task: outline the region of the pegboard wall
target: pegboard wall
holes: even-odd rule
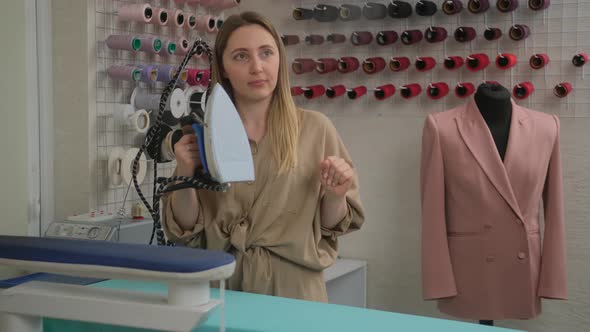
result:
[[[94,28],[94,50],[96,69],[95,89],[96,93],[95,109],[90,118],[91,151],[90,158],[95,170],[91,176],[95,176],[90,203],[90,209],[114,214],[124,207],[126,214],[131,215],[133,204],[141,202],[133,186],[129,186],[122,175],[125,168],[125,155],[136,155],[128,150],[139,148],[144,141],[148,118],[150,123],[154,123],[161,92],[195,40],[201,38],[212,46],[218,29],[222,24],[227,10],[240,2],[232,0],[210,1],[195,1],[163,0],[147,1],[125,0],[93,0]],[[207,85],[209,64],[206,58],[194,56],[187,66],[188,70],[182,74],[177,87],[183,96],[190,89],[204,89]],[[146,174],[140,188],[151,204],[153,185],[153,168],[155,163],[147,155],[143,167]],[[158,164],[158,176],[171,176],[176,164],[172,161]],[[173,129],[178,128],[178,116],[172,116],[169,106],[165,112],[165,123]],[[181,26],[178,13],[183,13]],[[174,65],[170,69],[164,65]],[[166,15],[161,15],[163,8]]]
[[[368,19],[363,9],[372,2],[358,1],[292,1],[291,10],[280,19],[283,34],[298,36],[299,43],[287,46],[290,63],[302,58],[317,60],[323,58],[339,59],[343,57],[356,57],[360,63],[359,69],[349,73],[333,72],[321,74],[315,70],[301,74],[291,73],[292,86],[304,88],[319,84],[327,88],[336,85],[343,85],[349,90],[359,86],[366,86],[367,94],[352,101],[346,94],[331,99],[324,94],[314,99],[307,99],[303,93],[295,98],[301,106],[330,113],[387,114],[422,117],[427,113],[449,109],[466,101],[453,93],[459,82],[470,82],[476,87],[485,81],[496,81],[512,91],[515,86],[523,82],[532,82],[535,91],[526,99],[515,99],[520,105],[542,111],[555,113],[561,117],[590,117],[590,102],[589,65],[577,67],[571,62],[577,53],[590,53],[590,1],[552,1],[547,8],[540,10],[531,9],[528,1],[512,1],[519,6],[510,12],[502,12],[498,9],[496,0],[489,0],[489,9],[482,13],[473,13],[467,8],[472,1],[432,1],[438,10],[431,16],[421,16],[417,14],[418,5],[428,1],[405,1],[412,7],[412,14],[406,18],[393,18],[387,13],[384,18]],[[294,18],[299,8],[304,8],[301,14],[306,15],[305,9],[313,9],[319,4],[334,6],[338,10],[345,4],[360,7],[362,13],[359,19],[344,22],[340,17],[328,22],[320,22],[311,14],[311,18],[298,20]],[[481,71],[470,71],[464,63],[459,69],[449,70],[443,65],[446,57],[457,56],[466,61],[471,54],[485,53],[491,63]],[[446,40],[430,43],[424,38],[415,44],[408,45],[402,42],[403,31],[419,30],[425,38],[430,26],[444,28],[447,33]],[[427,96],[430,83],[443,82],[449,86],[449,94],[435,101]],[[372,74],[365,73],[362,67],[365,60],[372,57],[384,58],[385,67],[382,71]],[[510,69],[499,69],[496,65],[496,58],[501,52],[516,55],[516,64]],[[374,97],[374,88],[386,84],[393,84],[396,91],[392,97],[379,101]],[[389,63],[392,57],[406,57],[411,61],[408,69],[396,73],[389,69]],[[458,27],[474,28],[476,36],[471,42],[459,42],[454,38]],[[423,89],[418,96],[406,99],[400,95],[402,85],[417,83]],[[365,45],[353,45],[350,38],[355,31],[366,31],[372,34],[372,41]],[[377,43],[376,38],[379,31],[395,31],[398,37],[394,43],[383,46]],[[534,53],[548,55],[549,61],[542,69],[532,69],[529,62]],[[510,28],[519,25],[526,25],[529,29],[528,36],[518,41],[510,38]],[[415,65],[418,57],[432,57],[437,63],[431,70],[418,71]],[[567,81],[572,87],[571,93],[563,98],[555,97],[554,86]],[[498,28],[503,33],[499,39],[490,41],[483,36],[486,28]],[[450,15],[441,10],[447,2],[463,8],[458,13]],[[326,38],[332,34],[343,34],[347,39],[341,43],[333,43]],[[324,41],[318,45],[305,41],[313,35],[324,36]],[[391,1],[376,1],[371,3],[390,6]],[[541,4],[548,1],[530,1]]]

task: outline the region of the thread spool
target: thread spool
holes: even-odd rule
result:
[[[338,60],[333,58],[321,58],[317,60],[316,65],[316,71],[321,74],[324,74],[332,72],[337,70],[338,64]]]
[[[384,19],[387,15],[387,8],[384,4],[373,2],[369,2],[364,5],[362,9],[362,13],[365,18],[369,20],[377,20]]]
[[[354,88],[347,91],[347,95],[349,99],[354,100],[359,98],[365,95],[367,91],[367,89],[365,86],[361,85],[361,86],[354,87]]]
[[[156,80],[157,81],[162,82],[166,82],[166,83],[172,80],[177,69],[175,66],[171,65],[166,65],[162,64],[164,65],[158,65],[158,74]]]
[[[448,34],[446,29],[442,27],[434,27],[432,26],[428,28],[424,31],[425,40],[430,43],[440,42],[444,41],[447,37]]]
[[[296,35],[282,35],[281,37],[282,43],[283,41],[284,46],[288,46],[298,44],[300,41],[298,36]]]
[[[585,53],[578,53],[572,58],[572,62],[575,67],[581,67],[588,63],[588,55]]]
[[[421,0],[416,3],[415,10],[417,15],[420,16],[433,16],[437,11],[437,7],[435,3],[431,1],[425,0]]]
[[[467,7],[470,12],[474,14],[480,14],[486,12],[489,8],[489,1],[487,0],[469,0],[468,3]]]
[[[185,115],[187,115],[192,112],[199,114],[204,115],[206,104],[206,99],[207,97],[205,88],[201,86],[191,86],[184,91],[184,100],[186,100],[188,104]]]
[[[517,59],[516,55],[507,53],[501,53],[496,57],[496,61],[495,61],[497,68],[504,70],[510,69],[511,68],[516,65],[517,61]]]
[[[123,161],[125,157],[125,150],[120,147],[114,147],[109,154],[107,165],[107,173],[109,180],[110,185],[113,187],[117,187],[121,185],[123,181],[122,169],[123,165]]]
[[[529,36],[530,32],[530,30],[528,26],[523,24],[514,24],[509,30],[509,36],[512,40],[516,41],[520,41],[525,39]]]
[[[440,99],[444,97],[448,94],[449,90],[449,86],[444,82],[439,82],[435,83],[430,83],[427,90],[427,96],[431,99],[436,100]]]
[[[455,88],[455,95],[460,98],[465,98],[471,96],[475,91],[475,87],[472,83],[466,82],[461,82],[463,83],[458,83]]]
[[[169,13],[168,9],[164,8],[156,7],[157,8],[153,8],[155,19],[152,20],[152,23],[162,26],[164,26],[168,25],[170,13]]]
[[[548,55],[546,54],[534,54],[530,57],[529,62],[529,64],[531,68],[536,70],[540,69],[544,67],[548,64],[550,60]]]
[[[304,96],[308,99],[312,99],[320,97],[324,95],[326,90],[324,86],[322,85],[314,85],[303,89],[304,91]]]
[[[136,87],[132,93],[130,103],[134,108],[136,110],[142,109],[149,110],[159,110],[159,106],[161,97],[161,94],[151,94],[144,89]],[[179,118],[187,112],[187,100],[182,90],[178,88],[175,88],[167,101],[164,111],[170,111],[175,118]]]
[[[313,9],[303,8],[299,7],[301,8],[295,8],[292,13],[292,15],[293,19],[298,20],[309,20],[313,18]]]
[[[514,86],[513,90],[513,94],[515,98],[520,99],[520,100],[528,98],[534,91],[534,85],[529,81],[525,82],[522,82]]]
[[[460,13],[463,9],[463,5],[461,1],[459,0],[447,0],[443,2],[442,8],[443,12],[448,15],[454,15]]]
[[[340,73],[348,73],[356,71],[359,68],[360,64],[359,60],[355,57],[341,57],[338,62],[338,68],[337,68]]]
[[[176,9],[174,12],[173,16],[174,20],[174,26],[178,27],[176,28],[180,28],[184,27],[185,23],[185,17],[184,12],[180,9]]]
[[[339,11],[339,18],[343,21],[351,21],[360,19],[362,12],[362,8],[356,5],[344,4],[340,6]]]
[[[407,57],[392,57],[389,63],[389,67],[391,71],[396,72],[400,72],[409,68],[410,64],[410,59]]]
[[[177,49],[177,46],[175,41],[171,40],[164,40],[163,43],[163,47],[160,55],[165,56],[170,56],[175,54]]]
[[[434,68],[436,64],[436,60],[434,58],[430,57],[418,57],[416,60],[415,65],[416,69],[421,72],[433,69]]]
[[[384,58],[380,57],[372,57],[365,60],[362,67],[364,72],[368,74],[374,74],[379,72],[383,70],[386,66],[386,62]]]
[[[559,98],[563,98],[567,96],[572,90],[572,85],[568,82],[564,82],[557,84],[554,88],[554,95],[558,97]]]
[[[469,42],[475,39],[476,35],[476,32],[474,28],[470,27],[465,27],[463,26],[456,29],[454,34],[455,40],[462,43]]]
[[[406,45],[411,45],[419,42],[423,39],[423,35],[421,31],[419,30],[407,30],[402,33],[401,38],[402,43]]]
[[[496,4],[498,10],[503,13],[508,13],[513,11],[517,9],[518,7],[518,0],[498,0]]]
[[[222,27],[224,23],[224,19],[223,18],[218,16],[218,17],[215,18],[215,27],[214,29],[216,32],[220,30]]]
[[[489,41],[493,41],[499,39],[502,35],[502,31],[498,28],[486,28],[486,29],[484,32],[484,38]]]
[[[376,99],[381,101],[386,99],[394,95],[395,91],[395,86],[392,84],[386,84],[384,85],[378,86],[374,91],[374,96]]]
[[[140,81],[148,84],[153,83],[156,81],[158,74],[158,67],[154,65],[142,64],[128,64],[127,66],[138,68],[141,70],[141,76]]]
[[[310,58],[296,58],[292,64],[292,69],[295,74],[300,74],[312,72],[314,69],[315,71],[316,64],[314,60]]]
[[[114,120],[118,123],[123,124],[125,127],[132,128],[139,133],[146,133],[150,126],[150,118],[148,113],[145,109],[135,110],[131,104],[120,104],[115,107],[114,114]]]
[[[345,86],[340,84],[341,85],[335,85],[328,88],[325,93],[327,97],[331,99],[341,96],[345,94],[347,90]]]
[[[413,11],[411,4],[405,1],[399,1],[395,0],[397,1],[392,1],[388,6],[388,12],[389,16],[395,19],[400,19],[407,18],[411,16]]]
[[[377,33],[376,38],[377,43],[382,46],[386,46],[394,43],[398,40],[398,36],[397,32],[392,30],[387,30],[389,31],[381,31]]]
[[[328,42],[332,42],[334,44],[338,43],[342,43],[346,41],[346,36],[343,34],[336,33],[332,33],[327,36],[326,39]]]
[[[466,66],[469,71],[474,72],[482,70],[486,68],[489,64],[489,57],[484,53],[480,53],[476,54],[473,54],[467,57],[467,66]]]
[[[373,36],[371,32],[367,31],[356,31],[351,34],[351,38],[350,39],[352,44],[356,46],[362,45],[366,45],[372,42],[373,38]]]
[[[176,43],[176,53],[174,54],[178,55],[183,56],[187,54],[189,50],[189,43],[187,39],[182,37],[178,39]]]
[[[417,96],[421,93],[422,89],[420,85],[416,83],[402,85],[400,95],[401,93],[402,98],[407,99],[409,99]]]
[[[117,10],[117,16],[118,20],[125,22],[129,22],[150,23],[153,17],[153,11],[152,7],[148,4],[143,4],[140,3],[136,4],[130,4],[124,5]]]
[[[140,50],[141,51],[151,54],[159,54],[161,50],[163,45],[162,41],[158,38],[153,36],[141,36],[143,37],[139,37],[141,41],[141,45]]]
[[[130,66],[122,65],[112,65],[107,69],[107,73],[110,78],[116,80],[121,80],[125,81],[136,82],[140,80],[142,72],[140,68]]]
[[[339,16],[339,9],[336,7],[331,5],[321,4],[317,4],[314,8],[313,10],[314,14],[314,19],[319,22],[332,22],[337,20]]]
[[[292,86],[290,90],[293,97],[301,95],[305,92],[304,91],[300,86]]]
[[[141,40],[133,35],[109,35],[105,41],[106,45],[111,49],[125,50],[130,51],[139,51],[141,47]]]
[[[548,8],[550,4],[550,0],[529,0],[528,3],[528,5],[531,10],[538,11],[543,10]]]
[[[464,61],[462,57],[456,56],[450,56],[445,58],[444,63],[444,67],[449,70],[454,70],[459,68],[463,65]]]
[[[196,24],[195,29],[201,32],[206,32],[208,29],[209,21],[214,18],[210,15],[200,15],[195,19],[197,20]]]
[[[197,85],[207,87],[209,83],[210,79],[210,71],[207,69],[197,69],[190,68],[188,71],[187,84],[192,86]]]
[[[312,35],[307,35],[304,40],[306,45],[318,45],[323,44],[324,40],[324,36],[316,34],[310,34]]]
[[[185,22],[184,27],[187,29],[195,29],[197,24],[197,16],[189,12],[185,12],[183,13]]]
[[[139,152],[139,148],[130,148],[125,152],[125,156],[122,162],[121,169],[121,173],[126,185],[128,185],[133,182],[132,177],[133,161]],[[142,184],[147,172],[147,162],[146,157],[144,153],[142,153],[139,162],[138,161],[137,180],[138,184]]]

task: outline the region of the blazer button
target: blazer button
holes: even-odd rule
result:
[[[519,252],[517,255],[517,257],[521,260],[525,259],[526,257],[526,253],[522,252]]]
[[[489,256],[487,257],[486,258],[486,262],[490,263],[495,261],[495,257],[493,256]]]

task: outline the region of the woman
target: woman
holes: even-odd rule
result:
[[[290,94],[287,62],[284,47],[277,32],[268,20],[256,13],[246,12],[228,17],[216,38],[212,68],[212,81],[221,83],[232,99],[242,120],[250,142],[254,163],[256,181],[249,183],[235,183],[224,193],[191,189],[176,191],[164,198],[163,227],[169,240],[189,246],[228,251],[236,256],[236,271],[228,283],[228,289],[279,296],[326,302],[327,296],[322,271],[333,263],[337,255],[337,236],[359,229],[364,221],[364,212],[359,198],[357,180],[349,155],[332,123],[321,113],[297,109]],[[177,164],[176,175],[193,176],[195,168],[200,166],[198,147],[195,135],[185,135],[175,146]]]

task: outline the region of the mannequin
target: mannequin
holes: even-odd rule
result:
[[[507,148],[508,141],[511,122],[512,109],[511,94],[506,88],[498,84],[482,83],[474,95],[474,99],[479,110],[486,123],[489,128],[498,151],[502,160],[504,159]]]
[[[512,109],[511,96],[510,92],[505,88],[498,84],[488,83],[484,83],[479,86],[477,91],[474,96],[476,104],[490,131],[501,158],[503,162],[506,153],[511,122]],[[494,325],[494,320],[480,320],[478,324],[490,326]]]

